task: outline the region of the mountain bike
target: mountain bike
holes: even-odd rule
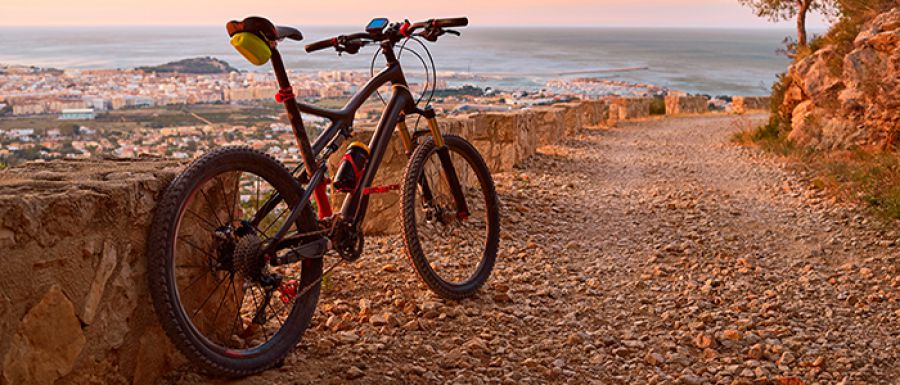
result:
[[[301,40],[303,35],[295,28],[276,26],[264,18],[252,17],[226,24],[233,46],[256,66],[271,61],[279,89],[275,97],[286,109],[302,162],[292,171],[268,154],[246,146],[222,147],[195,159],[167,187],[154,214],[148,245],[148,277],[156,314],[170,339],[191,362],[214,375],[242,376],[260,372],[278,364],[298,344],[315,311],[324,275],[342,262],[360,259],[365,245],[361,228],[371,194],[400,189],[402,235],[406,253],[420,278],[434,293],[449,300],[470,297],[486,282],[494,266],[499,243],[500,210],[492,176],[477,149],[462,137],[442,133],[431,105],[420,108],[407,83],[398,58],[408,41],[435,41],[446,34],[460,35],[450,28],[467,26],[467,18],[435,19],[417,23],[373,19],[362,33],[340,36],[306,45],[307,53],[333,47],[338,53],[354,54],[367,45],[378,45],[387,66],[361,87],[340,110],[298,103],[277,47],[284,39]],[[355,112],[383,85],[392,90],[370,142],[350,144],[333,179],[326,163],[352,135]],[[373,186],[374,178],[396,128],[409,158],[400,185]],[[311,144],[300,113],[322,116],[331,122]],[[411,130],[404,121],[409,115],[424,119],[428,129]],[[346,194],[339,212],[333,212],[329,198],[338,190]],[[325,269],[325,258],[338,260]]]

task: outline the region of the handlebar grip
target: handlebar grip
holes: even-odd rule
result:
[[[316,42],[305,45],[305,50],[309,53],[331,47],[335,45],[336,38],[331,38]]]
[[[435,19],[433,22],[433,26],[444,28],[451,27],[464,27],[468,25],[468,17],[460,17],[459,18],[455,18]]]

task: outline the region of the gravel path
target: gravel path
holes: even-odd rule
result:
[[[788,171],[773,158],[729,144],[729,135],[743,125],[762,120],[762,115],[740,120],[725,115],[625,123],[614,129],[591,130],[558,146],[545,147],[518,171],[495,176],[505,209],[501,252],[493,278],[477,298],[460,302],[440,301],[419,283],[395,236],[368,239],[368,253],[359,262],[340,268],[328,282],[314,322],[297,351],[279,368],[234,384],[323,383],[610,384],[795,384],[794,376],[806,384],[900,384],[900,228],[875,223],[852,207],[840,207],[812,189],[802,174]],[[169,379],[176,383],[217,382],[183,370]]]

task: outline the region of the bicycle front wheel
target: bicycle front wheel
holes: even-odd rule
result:
[[[453,135],[443,135],[445,147],[437,147],[432,137],[417,146],[405,170],[403,188],[401,192],[402,210],[402,229],[407,255],[414,265],[420,277],[433,292],[446,299],[459,299],[471,296],[487,281],[494,266],[499,244],[500,226],[499,203],[491,175],[482,157],[474,147],[463,138]]]

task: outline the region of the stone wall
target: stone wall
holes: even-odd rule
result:
[[[666,115],[685,114],[691,114],[704,113],[708,112],[708,98],[704,96],[665,96],[665,103]]]
[[[624,120],[644,118],[650,116],[650,105],[653,98],[645,97],[615,97],[607,99],[610,106],[610,121],[614,122]],[[613,114],[614,110],[616,113],[614,117]]]
[[[58,380],[64,383],[123,383],[150,384],[181,360],[157,323],[146,284],[144,250],[153,208],[159,194],[183,164],[177,162],[130,160],[126,161],[64,161],[29,164],[0,172],[0,249],[4,255],[0,268],[0,333],[0,384],[51,384]]]
[[[757,97],[735,96],[732,100],[732,112],[739,114],[741,114],[752,111],[761,111],[769,109],[770,101],[770,97]]]

